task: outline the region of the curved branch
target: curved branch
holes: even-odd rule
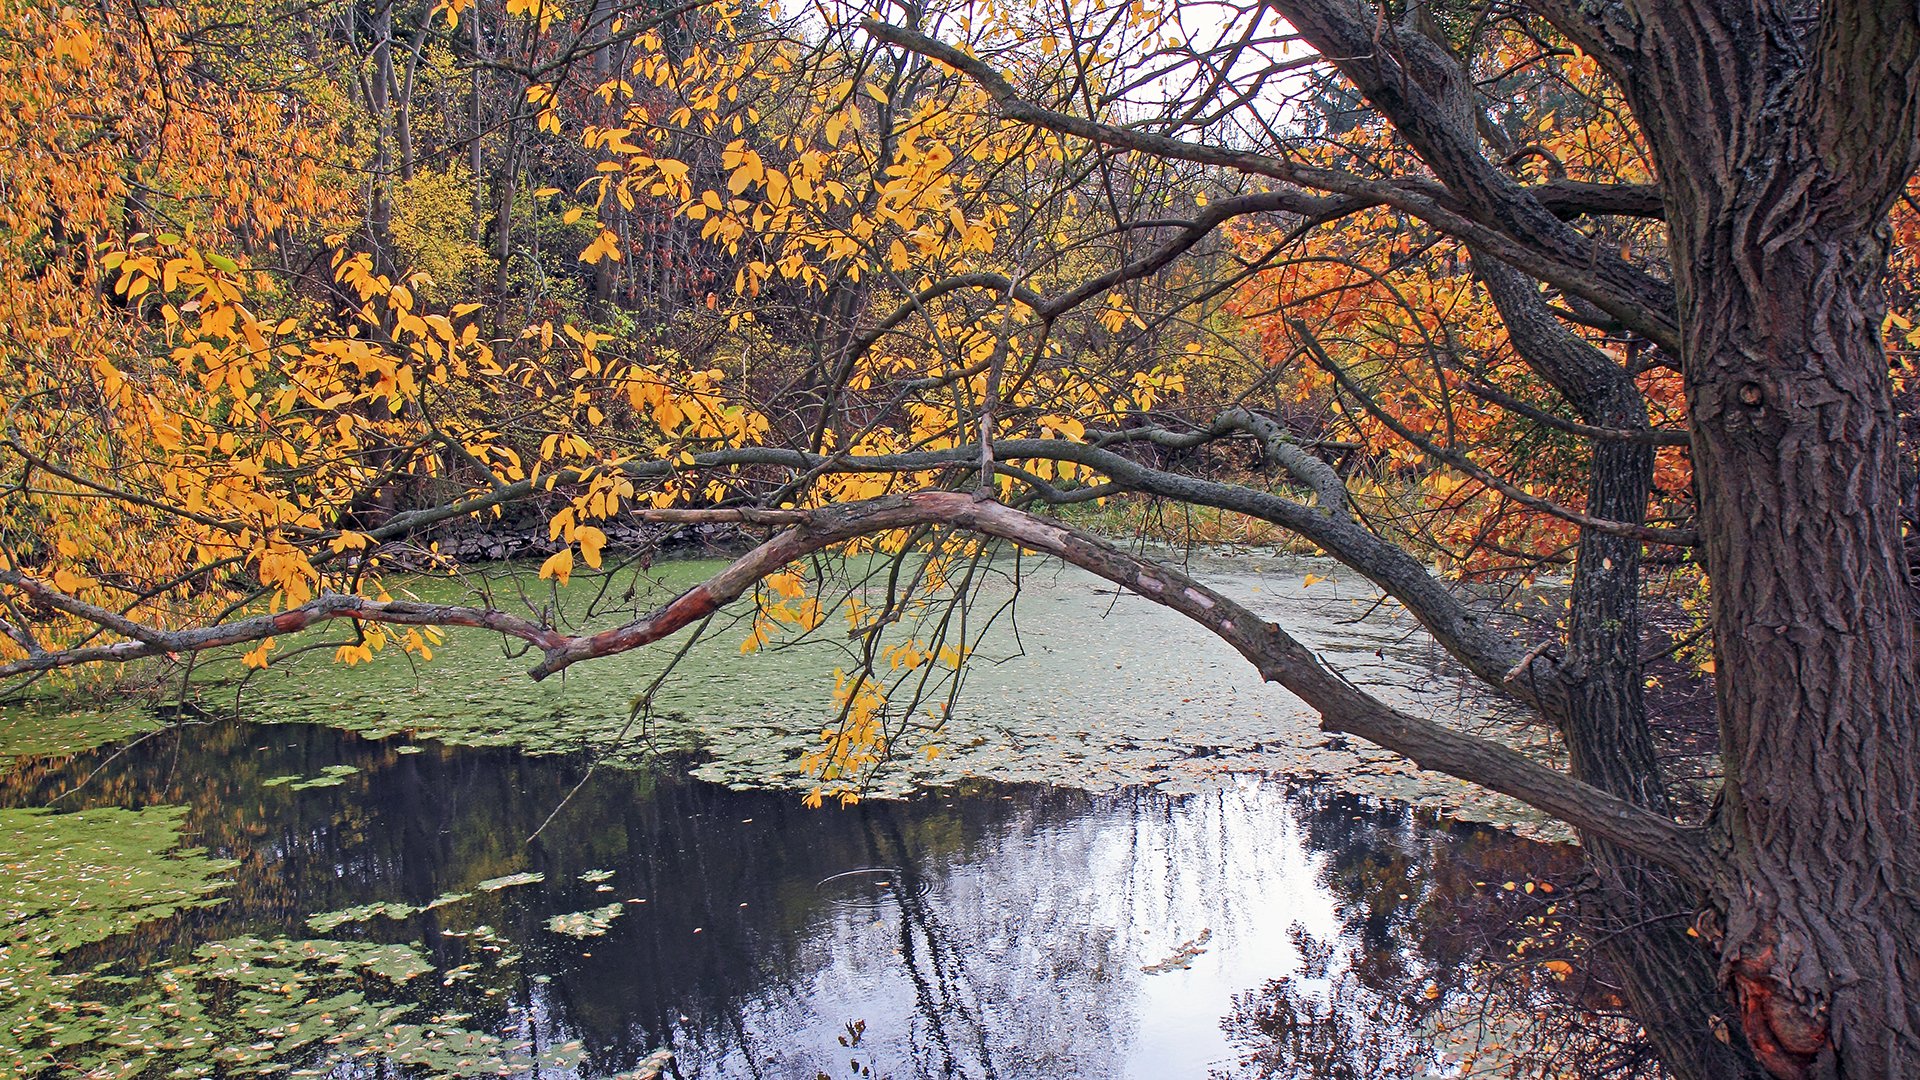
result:
[[[631,651],[685,628],[745,594],[756,582],[803,556],[859,537],[913,526],[940,525],[972,531],[1055,556],[1191,618],[1237,650],[1269,681],[1281,685],[1322,715],[1321,729],[1365,738],[1430,768],[1520,799],[1592,835],[1605,838],[1700,882],[1707,874],[1707,855],[1694,831],[1539,764],[1504,745],[1397,711],[1351,684],[1280,627],[1175,569],[1130,554],[1096,536],[975,495],[944,491],[924,491],[807,511],[667,511],[642,514],[663,521],[729,520],[791,526],[646,617],[597,634],[573,636],[491,609],[373,600],[333,594],[281,613],[186,631],[151,631],[146,640],[21,660],[0,668],[0,674],[99,659],[129,659],[162,651],[198,651],[297,631],[327,618],[483,627],[529,641],[543,649],[543,659],[529,674],[539,680],[581,661]],[[60,593],[11,571],[3,581],[45,601]]]
[[[1514,267],[1584,298],[1667,350],[1678,352],[1679,333],[1674,322],[1670,290],[1656,279],[1581,240],[1581,250],[1560,251],[1560,245],[1537,245],[1479,221],[1440,202],[1416,186],[1377,181],[1340,171],[1126,128],[1045,108],[1024,99],[998,71],[978,58],[931,37],[867,18],[861,28],[872,37],[942,62],[981,85],[1008,119],[1096,142],[1166,158],[1213,165],[1398,209],[1449,235],[1483,248]],[[1544,217],[1564,225],[1533,200]]]
[[[995,444],[1002,460],[1047,460],[1073,463],[1101,473],[1124,490],[1245,514],[1298,533],[1402,603],[1450,654],[1484,682],[1535,707],[1557,724],[1565,712],[1564,685],[1557,664],[1548,657],[1523,655],[1526,651],[1453,593],[1418,558],[1378,536],[1341,509],[1307,504],[1254,488],[1159,470],[1099,446],[1063,439],[1001,439]],[[867,456],[828,456],[776,448],[743,448],[696,455],[696,466],[712,468],[758,465],[808,470],[859,472],[916,472],[977,463],[979,448],[971,444],[938,450]],[[674,470],[672,464],[657,461],[631,464],[627,473],[637,479],[658,477]]]
[[[1485,683],[1536,708],[1556,724],[1565,711],[1564,686],[1557,663],[1546,656],[1530,656],[1442,583],[1425,563],[1369,530],[1346,511],[1336,472],[1298,446],[1260,434],[1265,454],[1320,496],[1318,507],[1243,485],[1208,480],[1156,469],[1099,445],[1060,439],[999,439],[995,446],[1002,461],[1045,460],[1078,464],[1106,476],[1118,489],[1241,513],[1285,528],[1307,539],[1399,601],[1448,653]],[[772,467],[810,474],[833,472],[907,473],[978,464],[980,447],[966,444],[940,450],[864,456],[822,454],[776,447],[746,447],[696,453],[691,467],[664,460],[632,461],[619,467],[633,481],[655,481],[684,470]],[[439,524],[540,495],[549,481],[546,476],[503,484],[467,498],[398,514],[364,533],[374,542],[387,542]],[[86,656],[85,661],[131,659],[167,649],[128,654],[123,651]],[[1201,442],[1247,427],[1223,420]],[[553,475],[563,484],[579,480],[579,471],[564,469]],[[338,535],[329,531],[307,538],[318,544]],[[1169,434],[1175,440],[1195,438]]]

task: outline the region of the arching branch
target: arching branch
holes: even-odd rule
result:
[[[1694,831],[1552,770],[1504,745],[1395,710],[1346,680],[1283,629],[1176,569],[1135,556],[1089,533],[968,493],[925,491],[806,511],[663,511],[641,515],[673,522],[729,520],[789,527],[645,617],[599,633],[573,636],[493,609],[374,600],[331,594],[285,612],[180,632],[143,627],[141,637],[117,645],[32,657],[0,667],[0,675],[103,660],[125,660],[167,652],[201,651],[291,633],[328,619],[483,627],[527,641],[543,650],[543,659],[529,674],[539,680],[581,661],[622,653],[665,638],[743,596],[757,581],[806,555],[856,538],[914,526],[942,525],[1005,540],[1061,559],[1184,615],[1233,647],[1269,681],[1280,684],[1322,715],[1321,729],[1366,738],[1421,765],[1504,793],[1701,882],[1707,874],[1707,857]],[[86,605],[14,571],[0,581],[84,618]]]
[[[940,61],[978,83],[1007,118],[1095,142],[1166,158],[1213,165],[1400,210],[1455,238],[1479,246],[1516,268],[1584,298],[1636,331],[1673,352],[1679,348],[1670,291],[1663,283],[1596,248],[1575,233],[1542,227],[1556,244],[1535,244],[1533,235],[1519,238],[1435,199],[1430,185],[1401,185],[1267,155],[1185,140],[1107,123],[1046,108],[1024,99],[993,66],[936,38],[870,19],[862,21],[863,31],[878,39]],[[1529,207],[1564,230],[1564,223],[1530,197]]]

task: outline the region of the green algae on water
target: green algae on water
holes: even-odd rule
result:
[[[110,743],[115,743],[164,728],[167,724],[148,708],[129,702],[107,707],[93,707],[36,701],[25,704],[0,706],[0,757],[37,757],[76,754]]]
[[[609,929],[612,923],[624,913],[625,903],[615,902],[595,909],[555,915],[546,920],[546,929],[552,932],[580,939],[604,935]]]
[[[448,1017],[413,1018],[423,1007],[401,995],[436,968],[419,948],[409,944],[245,936],[210,942],[134,971],[105,962],[82,967],[70,961],[75,952],[190,910],[218,903],[233,863],[181,845],[186,807],[162,805],[139,810],[108,807],[59,814],[42,809],[0,809],[0,1074],[24,1077],[124,1080],[156,1074],[178,1078],[326,1073],[373,1056],[438,1075],[458,1077],[502,1075],[542,1068],[576,1070],[585,1058],[578,1042],[534,1050],[528,1043],[465,1029]],[[315,917],[330,928],[398,913],[407,906],[394,903]]]
[[[1348,791],[1410,802],[1457,818],[1495,822],[1534,837],[1564,839],[1566,834],[1518,802],[1430,773],[1362,740],[1327,737],[1310,708],[1262,679],[1232,649],[1177,614],[1083,573],[1029,562],[1021,568],[1017,605],[985,630],[968,630],[974,659],[951,713],[928,701],[910,716],[889,710],[889,759],[863,790],[867,797],[899,797],[978,779],[1056,784],[1097,792],[1138,785],[1176,794],[1218,787],[1245,773],[1329,780]],[[820,782],[802,766],[836,711],[834,670],[854,667],[845,635],[827,630],[741,655],[747,624],[722,617],[687,653],[636,722],[632,705],[676,652],[679,641],[573,666],[562,676],[535,683],[523,671],[532,661],[503,653],[497,634],[452,628],[431,663],[387,653],[351,668],[328,664],[317,652],[249,684],[251,714],[259,720],[315,722],[379,737],[430,738],[465,746],[510,746],[529,754],[586,752],[608,765],[641,765],[659,756],[696,760],[693,776],[732,787],[809,791]],[[1369,584],[1323,559],[1202,554],[1190,559],[1194,573],[1294,633],[1340,671],[1393,706],[1483,735],[1548,760],[1558,753],[1550,732],[1530,724],[1451,665],[1411,619]],[[655,584],[591,623],[594,629],[645,610],[717,570],[718,562],[685,561],[654,566]],[[975,612],[999,611],[1015,599],[1009,560],[1001,560],[982,586]],[[575,611],[605,583],[580,576],[555,593],[564,610]],[[423,600],[462,600],[462,588],[444,579],[411,583]],[[513,595],[508,582],[495,582],[498,596]]]

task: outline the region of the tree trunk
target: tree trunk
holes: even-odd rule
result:
[[[470,75],[469,157],[472,223],[471,239],[477,244],[485,240],[485,164],[483,140],[483,127],[484,106],[482,77],[485,41],[482,34],[480,9],[476,4],[467,15],[472,53],[472,63]]]
[[[395,270],[391,255],[391,197],[392,163],[390,140],[393,126],[392,107],[392,89],[394,85],[394,71],[392,59],[392,0],[378,4],[374,12],[373,29],[375,37],[372,58],[374,69],[369,79],[368,105],[374,121],[374,153],[372,158],[368,223],[377,269],[384,274],[392,274]]]
[[[1582,907],[1583,926],[1596,942],[1596,950],[1620,979],[1633,1015],[1641,1022],[1667,1070],[1682,1080],[1731,1080],[1760,1076],[1702,941],[1686,933],[1700,899],[1697,888],[1656,864],[1586,831],[1581,841],[1600,888]],[[1563,712],[1554,716],[1568,745],[1574,777],[1666,816],[1672,812],[1643,700],[1640,600],[1641,542],[1583,528],[1573,577]],[[1634,380],[1617,361],[1567,330],[1542,299],[1531,280],[1475,249],[1472,257],[1518,353],[1534,371],[1559,390],[1588,424],[1620,431],[1645,431],[1649,426],[1644,398]],[[1655,464],[1650,444],[1596,439],[1591,445],[1586,512],[1600,519],[1644,524]]]
[[[1913,173],[1920,130],[1920,12],[1910,0],[1593,5],[1534,0],[1619,80],[1654,153],[1666,208],[1705,562],[1711,578],[1724,786],[1713,826],[1719,847],[1710,926],[1748,1040],[1764,1065],[1779,1077],[1920,1077],[1920,707],[1914,657],[1914,606],[1902,551],[1896,425],[1881,332],[1889,207]]]
[[[413,135],[413,108],[418,70],[431,24],[430,16],[422,19],[413,36],[398,93],[395,134],[399,159],[399,175],[402,182],[414,179],[417,164]]]
[[[1690,5],[1646,9],[1666,48],[1626,80],[1660,164],[1670,232],[1705,561],[1711,577],[1724,786],[1714,825],[1721,855],[1710,926],[1749,1041],[1766,1067],[1781,1077],[1920,1077],[1920,687],[1915,668],[1914,609],[1902,547],[1896,423],[1882,338],[1888,209],[1913,169],[1920,118],[1920,19],[1912,2],[1830,4],[1813,20],[1792,5],[1762,5],[1749,12]],[[1682,84],[1712,90],[1681,101],[1673,91]]]
[[[1697,890],[1664,868],[1593,835],[1582,834],[1582,844],[1600,887],[1581,912],[1600,954],[1621,980],[1628,1002],[1669,1072],[1684,1080],[1726,1080],[1760,1076],[1755,1060],[1733,1022],[1713,964],[1701,941],[1687,933],[1699,899]],[[1643,701],[1639,601],[1640,542],[1583,529],[1575,574],[1568,644],[1569,714],[1564,729],[1575,777],[1650,809],[1671,814],[1671,803],[1660,774]],[[1610,520],[1643,521],[1653,473],[1652,448],[1615,441],[1595,444],[1587,512]],[[1636,391],[1630,409],[1586,417],[1590,423],[1623,427],[1646,425]]]
[[[1920,698],[1915,672],[1913,608],[1901,542],[1895,420],[1880,333],[1887,236],[1882,228],[1801,228],[1776,236],[1745,231],[1799,196],[1784,182],[1746,214],[1725,214],[1675,227],[1686,340],[1685,370],[1707,563],[1713,586],[1719,707],[1726,780],[1717,826],[1725,848],[1719,895],[1724,975],[1738,998],[1747,1034],[1766,1065],[1780,1077],[1920,1077]]]

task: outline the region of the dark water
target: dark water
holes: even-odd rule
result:
[[[363,739],[318,725],[192,724],[122,751],[16,761],[0,773],[0,804],[57,807],[187,805],[187,842],[238,862],[223,906],[147,925],[72,962],[174,963],[197,943],[246,934],[312,937],[307,915],[374,901],[425,902],[515,872],[542,872],[545,880],[404,918],[346,923],[331,935],[419,944],[448,977],[409,983],[437,1009],[469,1014],[466,1025],[544,1044],[579,1039],[597,1077],[633,1067],[658,1047],[674,1050],[683,1077],[1104,1077],[1424,1075],[1429,1013],[1449,1003],[1472,961],[1535,901],[1498,885],[1570,872],[1568,854],[1481,828],[1443,828],[1402,807],[1250,780],[1189,796],[983,785],[910,800],[808,811],[792,793],[743,793],[683,777],[684,762],[651,771],[599,770],[529,842],[586,771],[583,760]],[[601,936],[572,938],[548,929],[549,917],[617,902],[625,906]],[[298,790],[274,777],[319,775],[329,765],[356,768],[339,785]]]

